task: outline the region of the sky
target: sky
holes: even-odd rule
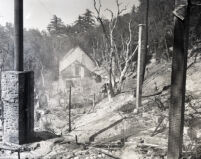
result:
[[[78,16],[84,13],[86,9],[90,9],[90,10],[94,11],[93,2],[93,0],[24,0],[24,27],[27,28],[33,28],[37,29],[42,30],[46,29],[47,26],[50,21],[50,20],[54,14],[61,18],[64,22],[66,24],[71,25],[76,20]],[[0,24],[4,26],[6,22],[10,22],[13,23],[14,19],[14,0],[0,0]],[[102,15],[109,18],[109,14],[104,10],[107,8],[113,10],[114,12],[118,9],[117,8],[115,4],[115,0],[101,0],[102,6]],[[138,0],[120,0],[121,3],[122,1],[122,7],[123,9],[126,5],[129,11],[131,7],[135,4],[137,7],[139,3]]]

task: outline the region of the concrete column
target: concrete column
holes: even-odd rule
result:
[[[31,140],[33,136],[34,126],[34,73],[30,71],[31,72],[13,71],[7,71],[2,73],[1,82],[2,94],[1,99],[2,97],[3,107],[3,116],[4,120],[3,125],[3,142],[6,143],[24,144]]]

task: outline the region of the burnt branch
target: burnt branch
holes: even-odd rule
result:
[[[94,8],[97,14],[97,17],[94,18],[98,19],[96,20],[100,22],[104,35],[108,42],[109,40],[109,38],[107,33],[106,28],[100,14],[101,12],[101,6],[102,8],[101,0],[99,0],[99,7],[98,5],[96,1],[97,0],[94,0]]]

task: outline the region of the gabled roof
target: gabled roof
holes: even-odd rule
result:
[[[77,48],[73,48],[68,52],[67,53],[60,62],[59,66],[59,70],[60,72],[64,70],[70,66],[70,65],[76,61],[77,61],[84,66],[90,71],[93,71],[94,67],[96,67],[96,63],[91,59],[91,57],[87,56],[89,55],[85,53],[80,47],[75,47]]]
[[[65,55],[62,59],[62,60],[65,59],[74,52],[77,48],[77,47],[70,49]]]

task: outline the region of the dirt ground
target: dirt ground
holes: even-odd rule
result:
[[[46,158],[87,159],[108,159],[112,158],[133,159],[138,159],[145,158],[154,159],[165,158],[166,156],[168,132],[168,111],[170,94],[169,89],[171,74],[171,63],[150,63],[146,75],[143,90],[143,99],[139,114],[134,113],[135,105],[135,99],[133,96],[132,92],[126,91],[134,87],[130,78],[124,86],[124,93],[117,95],[112,101],[108,101],[106,98],[100,102],[92,109],[92,105],[85,106],[84,108],[77,108],[72,110],[72,132],[68,133],[68,111],[65,107],[61,107],[56,99],[53,98],[49,100],[49,106],[45,109],[37,110],[42,114],[40,119],[36,123],[36,131],[48,131],[55,135],[51,140],[49,136],[42,135],[42,136],[40,141],[18,147],[14,145],[11,146],[15,149],[12,151],[8,150],[0,151],[0,158],[17,158],[19,154],[14,151],[20,149],[20,158]],[[201,102],[201,87],[199,87],[201,83],[201,61],[200,59],[194,64],[187,70],[187,82],[186,87],[187,91],[186,96],[186,113],[184,133],[184,144],[183,148],[186,156],[191,152],[195,155],[199,156],[199,143],[201,135],[200,131],[201,119],[201,110],[200,106]],[[190,59],[189,64],[192,63]]]

